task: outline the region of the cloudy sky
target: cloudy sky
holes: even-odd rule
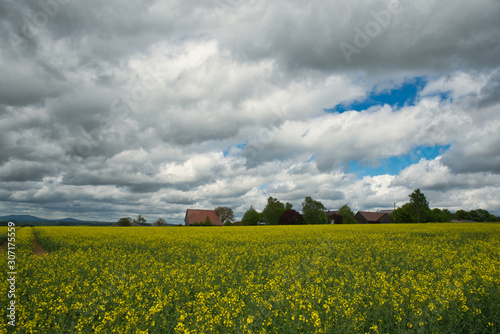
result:
[[[112,221],[124,216],[143,215],[151,222],[162,216],[170,222],[180,222],[187,208],[231,207],[240,218],[251,204],[261,211],[270,195],[299,209],[305,196],[311,196],[332,210],[348,203],[354,211],[385,209],[406,203],[411,192],[420,187],[433,207],[468,210],[482,208],[500,215],[500,3],[496,0],[465,1],[461,0],[327,0],[206,0],[85,1],[81,0],[0,1],[0,215],[30,214],[48,218],[70,217]]]

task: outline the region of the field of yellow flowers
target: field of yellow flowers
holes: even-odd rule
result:
[[[6,241],[7,239],[7,226],[0,226],[0,243],[2,243]]]
[[[17,333],[462,333],[500,333],[500,224],[421,224],[417,225],[378,225],[348,226],[331,225],[186,228],[182,227],[26,227],[17,230]],[[44,256],[34,255],[32,241],[34,236],[49,253]],[[6,264],[2,263],[1,291],[6,291]],[[0,332],[7,332],[7,320],[4,315],[0,321]],[[0,303],[5,306],[6,294],[2,292]]]

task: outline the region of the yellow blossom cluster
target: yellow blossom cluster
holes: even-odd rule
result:
[[[18,235],[20,247],[26,247],[19,257],[17,333],[389,333],[498,332],[500,323],[500,224],[421,224],[417,225],[356,225],[270,226],[203,228],[169,227],[40,227],[20,229]],[[33,255],[29,241],[34,236],[49,253],[43,257]],[[0,332],[7,327],[5,317],[0,322]]]

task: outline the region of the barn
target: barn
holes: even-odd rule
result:
[[[331,211],[329,210],[325,212],[325,213],[330,221],[331,224],[342,224],[343,222],[343,216],[339,214],[339,211]]]
[[[388,223],[392,223],[391,219],[389,214],[385,212],[366,212],[358,211],[354,217],[357,222],[361,224],[375,224]]]
[[[185,226],[189,226],[197,222],[204,222],[207,216],[211,219],[212,225],[221,226],[223,225],[219,217],[216,213],[215,210],[209,210],[191,209],[187,209],[186,212],[184,222],[185,222]]]

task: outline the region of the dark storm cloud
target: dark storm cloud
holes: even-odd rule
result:
[[[479,97],[477,97],[477,103],[479,108],[485,108],[492,107],[500,105],[500,69],[497,69],[489,79],[485,86],[481,89],[479,93]]]
[[[500,123],[496,122],[493,128],[480,133],[473,133],[464,140],[457,143],[443,156],[443,163],[448,166],[456,173],[493,172],[491,173],[500,174],[500,149],[498,144],[500,139],[499,131]]]
[[[29,162],[16,160],[12,160],[7,163],[3,164],[0,168],[0,181],[16,182],[23,181],[41,181],[43,177],[50,176],[56,174],[56,171],[48,164]]]
[[[454,2],[442,1],[375,1],[368,3],[340,1],[333,2],[315,1],[306,3],[298,1],[280,1],[264,7],[260,2],[247,5],[252,15],[241,16],[237,26],[226,34],[222,33],[222,40],[238,54],[248,59],[268,57],[277,59],[287,68],[312,68],[322,70],[334,70],[358,69],[379,74],[385,71],[396,71],[403,69],[445,72],[458,66],[477,68],[493,68],[497,66],[500,32],[497,21],[500,12],[500,8],[489,1],[472,3],[465,1]],[[459,12],[448,9],[460,8]]]

